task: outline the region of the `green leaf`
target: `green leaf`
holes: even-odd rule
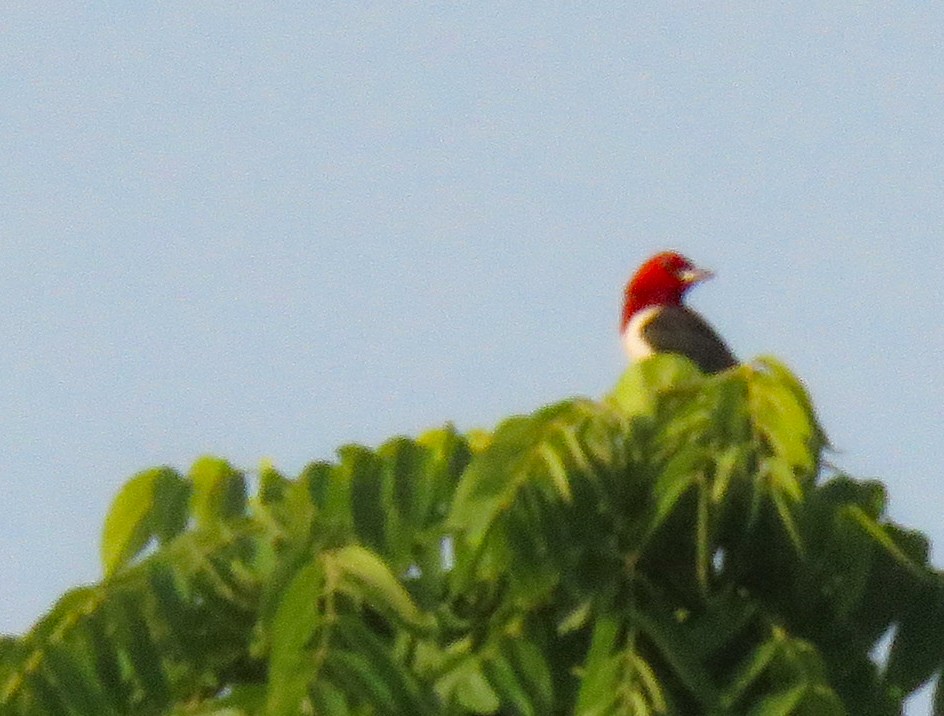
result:
[[[772,691],[760,699],[748,712],[749,716],[790,716],[797,713],[797,709],[807,694],[808,686],[803,683]]]
[[[392,573],[384,561],[372,551],[356,545],[349,545],[324,554],[325,568],[337,573],[340,578],[339,588],[367,601],[377,610],[395,616],[403,622],[419,630],[429,630],[434,624],[433,617],[420,611],[411,598],[408,592]]]
[[[385,443],[376,452],[383,460],[384,481],[392,483],[392,503],[388,509],[395,510],[397,517],[408,525],[416,527],[424,526],[429,519],[436,493],[430,484],[429,464],[432,460],[429,452],[418,443],[404,438],[396,438]]]
[[[606,713],[615,699],[614,688],[618,673],[618,665],[612,657],[621,628],[620,620],[614,614],[604,613],[597,617],[594,623],[590,644],[581,673],[581,684],[574,713],[580,716],[587,716]]]
[[[755,371],[750,376],[748,385],[750,413],[755,426],[773,450],[774,455],[786,462],[791,467],[799,469],[810,475],[816,465],[818,447],[816,422],[806,405],[798,399],[794,390],[782,380],[782,374]]]
[[[922,589],[901,619],[889,652],[886,676],[889,681],[899,686],[907,694],[924,684],[944,663],[944,578],[939,576],[934,582],[927,585]]]
[[[314,713],[320,716],[348,716],[352,713],[348,706],[347,699],[343,691],[326,679],[321,679],[312,685],[311,692],[311,697],[314,708]]]
[[[799,716],[848,716],[849,711],[834,690],[823,684],[816,684],[807,689],[805,696],[797,712]],[[876,711],[880,707],[876,703]]]
[[[706,596],[703,611],[688,618],[685,623],[688,640],[693,644],[695,656],[703,661],[712,660],[717,652],[730,647],[731,643],[743,635],[760,610],[760,606],[750,595],[730,586],[726,585],[721,590]]]
[[[790,540],[791,544],[798,555],[805,556],[805,546],[795,519],[795,507],[784,494],[783,492],[773,491],[770,496],[776,510],[780,523]]]
[[[114,713],[101,691],[90,669],[87,655],[72,654],[61,645],[49,644],[44,649],[44,664],[56,688],[66,695],[65,699],[76,712],[91,714],[107,714]]]
[[[282,501],[285,497],[286,492],[291,488],[292,481],[283,476],[268,460],[263,460],[259,467],[259,484],[258,495],[259,501],[263,504],[277,503]]]
[[[156,561],[148,564],[148,575],[156,613],[178,643],[185,643],[192,637],[197,626],[194,622],[192,610],[181,592],[187,585],[182,575],[176,573],[166,562]]]
[[[661,611],[665,606],[661,605],[658,611],[649,611],[635,610],[632,615],[633,620],[652,642],[663,658],[670,666],[676,677],[684,684],[690,695],[699,701],[705,712],[710,711],[718,703],[719,695],[706,668],[694,658],[694,649],[674,617]]]
[[[186,528],[189,520],[189,504],[192,487],[190,483],[178,475],[176,471],[164,469],[154,485],[154,504],[152,512],[153,531],[160,544],[166,543],[183,532]]]
[[[544,443],[537,447],[537,451],[543,461],[547,473],[551,478],[552,483],[555,489],[565,502],[572,502],[572,495],[569,482],[569,476],[567,467],[560,453],[547,443]]]
[[[315,509],[305,474],[297,480],[288,479],[270,467],[263,467],[260,476],[260,485],[257,498],[252,503],[252,514],[254,521],[265,525],[278,535],[279,546],[287,545],[293,554],[307,550],[307,543],[311,534],[315,513]],[[278,569],[280,559],[290,563],[292,558],[286,559],[284,555],[277,555],[270,550],[260,553],[257,562],[261,571],[268,573],[273,569]],[[267,559],[270,569],[262,567]]]
[[[322,534],[329,535],[332,541],[342,542],[354,538],[353,519],[351,505],[351,481],[349,472],[326,462],[315,462],[306,467],[299,480],[308,487],[311,500],[316,509],[315,522]]]
[[[129,596],[123,595],[110,601],[108,612],[121,636],[121,641],[126,648],[122,656],[126,656],[135,676],[143,691],[146,702],[162,705],[167,704],[171,697],[171,685],[165,672],[161,646],[140,606]]]
[[[467,441],[470,449],[473,454],[477,454],[488,448],[491,442],[494,433],[481,429],[473,429],[468,431],[465,435]]]
[[[514,713],[526,716],[535,716],[540,713],[521,680],[523,674],[517,673],[513,666],[504,654],[496,654],[484,662],[484,672],[500,701],[506,707],[512,709]]]
[[[154,515],[157,510],[158,498],[171,490],[165,485],[179,482],[177,474],[168,468],[155,468],[137,474],[123,486],[114,500],[105,520],[101,549],[103,571],[106,577],[110,577],[136,557],[150,541],[155,532]]]
[[[417,439],[416,443],[424,448],[425,455],[423,463],[424,479],[430,493],[429,497],[421,497],[414,503],[413,521],[419,523],[421,514],[425,518],[424,526],[431,521],[438,523],[444,520],[448,513],[449,504],[459,480],[472,457],[472,450],[469,443],[470,438],[458,434],[453,426],[449,425],[443,428],[426,432]],[[479,452],[485,448],[484,444],[480,447]]]
[[[379,693],[384,695],[385,704],[376,704],[385,707],[383,712],[408,714],[419,716],[438,714],[438,710],[419,686],[415,672],[404,668],[401,654],[395,650],[395,642],[371,628],[361,614],[339,616],[337,622],[338,647],[358,656],[360,660],[369,665],[371,681],[383,683],[384,687]]]
[[[271,645],[269,659],[269,681],[266,709],[267,716],[280,716],[301,713],[301,704],[307,693],[309,684],[313,682],[324,659],[328,655],[314,641],[324,619],[319,606],[319,599],[324,588],[325,578],[320,559],[313,559],[299,569],[284,591],[271,625]]]
[[[534,705],[535,713],[539,714],[552,713],[554,701],[554,683],[547,661],[545,653],[533,642],[521,637],[515,637],[503,643],[503,653],[512,667],[518,682],[522,684],[529,696],[529,703]]]
[[[388,544],[386,532],[392,504],[391,485],[384,479],[383,464],[379,457],[371,451],[359,445],[348,445],[338,451],[341,458],[341,468],[348,476],[351,486],[351,507],[354,526],[359,539],[375,551],[386,554],[388,550]]]
[[[119,712],[132,702],[132,695],[135,687],[129,680],[124,678],[124,657],[119,646],[108,632],[111,626],[103,610],[98,610],[86,618],[88,648],[95,677],[102,689],[103,698],[108,699],[110,710]],[[103,708],[102,713],[108,712],[109,708]]]
[[[365,655],[348,650],[334,649],[326,666],[333,680],[342,686],[343,690],[352,701],[369,704],[373,713],[383,714],[414,713],[404,708],[399,704],[392,684],[379,677],[375,663]]]
[[[475,547],[480,543],[499,513],[510,507],[515,495],[530,478],[530,473],[521,466],[527,466],[525,453],[535,444],[536,428],[534,421],[519,416],[505,421],[498,429],[489,448],[472,460],[465,472],[457,488],[448,522],[451,530],[462,531],[466,540]]]
[[[246,488],[243,476],[225,461],[207,455],[198,459],[191,468],[189,476],[193,484],[193,491],[191,497],[191,512],[201,526],[211,526],[244,514],[246,503]]]
[[[760,357],[754,362],[761,366],[792,394],[795,400],[810,419],[812,430],[812,446],[814,454],[818,454],[823,447],[828,446],[828,440],[816,416],[812,400],[804,384],[789,370],[785,364],[770,355]]]
[[[597,428],[607,429],[620,421],[613,411],[581,398],[551,405],[530,416],[508,419],[499,426],[488,449],[473,458],[457,487],[446,529],[456,534],[458,561],[452,576],[453,591],[463,591],[475,577],[491,581],[510,574],[519,587],[516,594],[543,588],[557,580],[548,578],[548,568],[556,569],[574,560],[580,546],[575,540],[577,533],[594,540],[586,518],[597,518],[605,507],[600,504],[604,476],[612,466],[600,463],[584,449],[583,436]],[[572,511],[574,503],[579,505],[579,512]],[[614,484],[619,476],[612,474]]]
[[[699,483],[708,457],[704,450],[696,446],[685,446],[677,452],[660,472],[653,487],[653,493],[655,497],[655,512],[650,523],[650,531],[655,531],[662,525],[675,508],[680,498]]]
[[[607,397],[607,402],[615,406],[626,415],[632,416],[652,415],[661,396],[670,391],[683,389],[690,390],[704,383],[705,377],[691,360],[677,354],[660,354],[632,364],[623,374],[612,393]]]
[[[862,599],[868,585],[873,557],[874,545],[871,539],[864,534],[860,527],[847,517],[841,508],[829,516],[833,529],[828,535],[810,535],[809,540],[810,545],[820,545],[822,566],[819,571],[825,583],[823,588],[828,589],[834,600],[838,614],[844,617],[851,614],[861,606]]]
[[[798,480],[793,468],[785,460],[775,457],[770,457],[762,461],[760,471],[766,482],[767,487],[770,491],[783,497],[785,502],[798,503],[804,499],[804,492],[803,487]]]
[[[902,567],[916,577],[921,578],[924,573],[921,565],[917,564],[895,541],[884,527],[877,522],[858,506],[849,505],[841,508],[841,512],[844,517],[850,520],[856,525]]]
[[[725,691],[721,699],[722,706],[728,710],[732,710],[768,668],[779,653],[781,646],[780,641],[774,638],[769,638],[753,649],[746,659],[739,665],[732,681]]]
[[[463,647],[457,651],[458,659],[437,680],[434,686],[436,693],[445,705],[457,705],[466,711],[476,714],[494,714],[501,704],[500,698],[483,673],[481,660],[476,656],[468,655]],[[444,709],[444,713],[453,713],[455,709]],[[459,646],[464,647],[467,643],[461,642]]]
[[[723,504],[730,495],[732,482],[745,473],[745,465],[750,448],[746,445],[738,444],[723,449],[713,455],[715,466],[711,483],[711,501],[716,504]]]

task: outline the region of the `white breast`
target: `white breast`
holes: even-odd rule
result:
[[[633,314],[627,324],[622,336],[624,348],[631,360],[637,361],[652,355],[654,351],[648,342],[644,339],[643,330],[648,322],[653,319],[660,308],[659,306],[651,306]]]

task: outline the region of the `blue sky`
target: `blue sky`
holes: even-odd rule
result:
[[[744,359],[769,352],[783,358],[807,383],[838,452],[833,460],[854,474],[887,482],[894,519],[944,541],[941,426],[944,421],[944,330],[941,326],[944,205],[944,6],[931,3],[604,3],[580,4],[346,2],[340,3],[167,3],[86,7],[19,3],[0,17],[0,321],[2,325],[0,412],[0,633],[25,631],[67,586],[98,578],[98,533],[112,495],[134,471],[165,463],[185,469],[198,454],[215,453],[249,469],[267,457],[290,474],[349,440],[371,444],[453,420],[461,428],[492,425],[503,416],[571,395],[601,396],[624,367],[616,330],[622,286],[634,266],[657,249],[678,248],[719,275],[690,296]]]

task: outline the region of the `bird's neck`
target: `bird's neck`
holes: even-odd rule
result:
[[[645,309],[655,306],[679,306],[682,302],[682,292],[676,289],[666,289],[662,291],[641,294],[628,289],[625,295],[621,324],[621,332],[625,330],[629,322],[635,314]]]

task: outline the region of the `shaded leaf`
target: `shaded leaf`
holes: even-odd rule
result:
[[[887,678],[902,689],[905,693],[909,693],[925,683],[944,663],[944,583],[939,580],[925,586],[920,595],[905,612],[899,624],[889,652],[887,668]]]
[[[633,615],[633,620],[653,643],[660,654],[671,667],[675,675],[685,686],[692,697],[697,698],[706,712],[714,708],[719,699],[719,695],[705,667],[694,658],[694,650],[677,622],[672,616],[662,613],[635,611]]]

